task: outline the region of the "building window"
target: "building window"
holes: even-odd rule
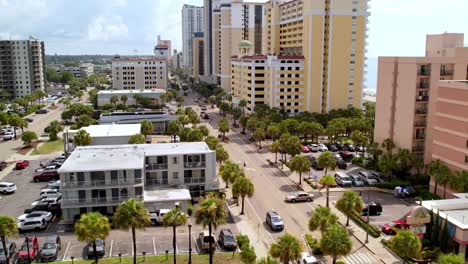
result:
[[[173,157],[173,164],[177,164],[178,162],[177,157]]]
[[[465,156],[465,163],[468,163],[468,156]]]

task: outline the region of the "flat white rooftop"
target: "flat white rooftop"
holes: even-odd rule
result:
[[[431,210],[436,213],[439,212],[440,217],[447,218],[449,222],[455,225],[459,228],[464,229],[468,229],[468,197],[468,192],[463,194],[458,194],[461,198],[438,200],[434,200],[422,201],[422,206],[429,210]]]
[[[129,136],[131,136],[140,133],[141,129],[141,124],[117,124],[111,123],[113,124],[107,124],[93,125],[86,127],[81,128],[89,133],[92,138],[105,137]],[[69,133],[76,133],[80,130],[69,130]]]
[[[191,200],[191,196],[189,190],[187,189],[160,189],[162,190],[158,190],[144,191],[144,195],[143,195],[145,204],[146,203],[156,202],[173,201],[186,201]]]
[[[134,169],[142,169],[144,165],[145,156],[172,155],[197,154],[209,153],[213,152],[205,142],[182,142],[180,143],[139,144],[110,145],[80,146],[75,149],[59,170],[59,173],[89,171],[115,170]]]
[[[165,89],[155,88],[153,89],[133,90],[102,90],[98,92],[98,96],[100,94],[124,95],[123,94],[129,95],[127,94],[159,94],[166,93],[166,91]]]

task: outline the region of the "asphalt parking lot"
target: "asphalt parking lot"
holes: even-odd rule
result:
[[[35,169],[39,168],[40,160],[31,160],[29,166],[22,170],[14,170],[0,181],[11,182],[16,184],[18,189],[15,193],[7,195],[1,195],[0,204],[0,214],[10,216],[15,219],[22,214],[24,210],[31,207],[31,203],[39,197],[40,190],[47,187],[47,182],[34,183],[32,179]],[[12,239],[20,248],[25,236],[37,236],[40,246],[47,235],[60,235],[62,242],[62,246],[57,260],[66,260],[86,258],[87,254],[87,250],[86,243],[78,241],[75,235],[71,232],[65,232],[58,221],[53,221],[46,230],[42,231],[23,233],[17,238]],[[150,226],[143,230],[137,231],[136,242],[137,240],[137,254],[156,255],[165,254],[166,250],[172,253],[172,228],[165,228],[161,226]],[[133,254],[131,231],[127,232],[115,229],[113,229],[105,240],[105,257],[128,256]],[[188,253],[190,247],[188,225],[177,227],[177,253]],[[208,229],[196,224],[193,217],[188,221],[192,223],[191,238],[192,253],[201,252],[197,238],[200,231]],[[217,231],[214,231],[215,238],[217,239],[220,229],[229,228],[234,234],[238,234],[236,226],[231,220],[227,223],[219,227]],[[217,251],[221,250],[217,245]]]

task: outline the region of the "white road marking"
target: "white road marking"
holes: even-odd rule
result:
[[[153,235],[152,240],[153,245],[154,255],[156,255],[157,254],[155,240],[154,236]]]
[[[112,257],[113,244],[113,240],[111,240],[110,248],[109,253],[109,257]]]
[[[71,241],[69,241],[66,248],[62,261],[65,261],[66,257],[67,254],[71,243]]]
[[[194,240],[196,249],[199,254],[201,252],[198,246],[198,245],[195,235],[192,235]]]
[[[263,223],[262,219],[261,219],[256,211],[253,207],[248,198],[245,198],[245,201],[246,199],[248,205],[252,208],[252,210],[256,216],[260,224],[264,224]],[[269,236],[274,243],[276,241],[273,237],[270,232],[266,232]]]

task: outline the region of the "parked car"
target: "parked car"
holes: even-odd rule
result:
[[[348,151],[340,151],[339,154],[342,159],[347,162],[351,162],[354,156],[354,154]]]
[[[294,203],[297,202],[307,201],[308,202],[313,201],[315,195],[309,192],[299,191],[296,192],[293,192],[289,194],[285,197],[285,201],[288,202]]]
[[[8,165],[8,163],[4,161],[1,161],[0,164],[0,171],[4,171],[2,170],[5,169]]]
[[[42,191],[41,189],[40,196],[42,198],[61,198],[62,196],[62,195],[58,190],[54,189],[43,189]]]
[[[391,223],[382,225],[381,230],[384,234],[390,235],[394,235],[400,230],[405,230],[410,228],[410,225],[405,222],[407,221],[403,221],[399,220],[398,221],[394,221]]]
[[[48,183],[48,187],[50,188],[58,186],[60,186],[61,181],[59,180],[55,181],[49,181]]]
[[[349,176],[352,182],[352,185],[356,187],[361,187],[365,185],[364,183],[359,176],[360,175],[354,174],[350,174],[347,176]]]
[[[59,180],[59,175],[57,171],[58,170],[45,170],[45,171],[38,173],[33,176],[33,181],[35,182],[44,181]]]
[[[418,196],[418,192],[416,190],[413,186],[396,186],[394,190],[394,196],[398,198],[411,198],[416,197]]]
[[[219,234],[218,240],[219,246],[226,250],[236,250],[237,246],[237,243],[233,234],[230,229],[222,229]]]
[[[4,194],[14,193],[17,189],[16,185],[15,183],[5,182],[0,182],[0,192]]]
[[[61,207],[60,203],[51,203],[44,201],[40,201],[31,206],[31,208],[25,209],[24,212],[26,214],[33,213],[31,212],[38,211],[45,211],[50,212],[55,216],[60,216],[62,211],[61,212]],[[55,199],[53,198],[45,198],[48,199]]]
[[[66,154],[64,153],[62,153],[58,155],[55,157],[55,160],[63,159],[64,161],[66,158]]]
[[[14,132],[8,131],[6,132],[5,133],[3,137],[3,140],[6,141],[6,140],[10,140],[14,139]]]
[[[202,110],[206,111],[207,109],[206,105],[202,105],[201,107],[201,111]]]
[[[105,241],[101,239],[97,238],[95,242],[96,246],[96,253],[98,257],[104,257],[105,253]],[[94,242],[90,241],[87,246],[87,255],[88,259],[92,259],[95,257],[93,247],[93,243]]]
[[[37,114],[45,114],[49,112],[49,110],[44,108],[42,109],[40,109],[35,112]]]
[[[300,261],[297,262],[297,264],[319,264],[318,260],[309,252],[302,252],[301,254]]]
[[[383,180],[384,177],[382,173],[381,172],[373,171],[368,171],[380,182],[384,182],[384,178]]]
[[[34,236],[30,236],[32,237],[27,237],[21,246],[18,252],[18,263],[29,263],[28,256],[33,262],[36,258],[37,254],[39,250],[39,245],[38,238]]]
[[[20,170],[25,168],[29,165],[29,161],[27,160],[19,160],[16,162],[15,169]]]
[[[45,202],[49,204],[60,204],[61,197],[42,197],[40,198],[39,198],[33,202],[32,201],[31,206],[34,206],[41,202]]]
[[[46,229],[47,225],[47,222],[41,217],[37,217],[33,218],[28,218],[24,220],[26,221],[19,222],[17,225],[18,230],[21,232],[35,230],[42,230]]]
[[[46,126],[43,131],[45,132],[43,133],[49,133],[50,129],[50,126]]]
[[[23,222],[30,218],[35,218],[39,217],[44,219],[47,223],[48,222],[52,220],[52,214],[51,212],[43,211],[34,211],[28,214],[24,214],[20,215],[17,219],[18,222]]]
[[[202,116],[202,118],[206,120],[210,119],[208,114],[206,113],[205,112]]]
[[[284,228],[284,223],[282,219],[279,214],[274,211],[268,211],[266,214],[266,222],[270,227],[272,231],[282,231]]]
[[[201,247],[201,249],[206,251],[210,249],[210,240],[211,242],[211,249],[214,251],[216,248],[216,241],[214,235],[213,237],[213,233],[210,237],[208,230],[204,230],[199,233],[199,239]]]
[[[343,187],[351,187],[352,185],[352,181],[351,179],[346,173],[342,172],[336,172],[334,176],[335,180],[336,184]]]
[[[375,185],[378,181],[372,174],[366,171],[359,171],[358,174],[363,182],[367,185],[371,186]]]
[[[337,141],[339,142],[335,142],[334,144],[338,150],[343,150],[344,145],[342,144],[340,143],[342,142]]]
[[[322,170],[325,168],[323,168],[318,165],[317,158],[313,157],[314,156],[309,156],[309,159],[311,163],[311,167],[315,169],[316,170]]]
[[[339,169],[346,170],[347,168],[347,163],[342,159],[337,159],[336,161],[336,165]]]
[[[61,241],[60,237],[56,235],[53,235],[46,238],[42,247],[39,254],[39,258],[40,262],[49,262],[54,261],[57,259],[59,251],[61,248]]]
[[[8,254],[10,261],[10,263],[16,263],[17,261],[18,256],[16,255],[18,254],[15,242],[6,241],[6,246]],[[0,264],[5,264],[6,262],[6,255],[3,246],[0,246]]]
[[[354,145],[350,144],[345,144],[343,147],[343,149],[344,151],[348,151],[353,152],[357,150],[355,148]]]
[[[328,151],[328,149],[326,145],[322,143],[321,143],[319,144],[318,144],[320,152],[321,151]]]
[[[164,215],[170,212],[170,209],[160,209],[155,211],[149,212],[150,216],[150,221],[152,225],[161,224]]]
[[[318,145],[316,144],[312,144],[308,145],[308,146],[311,152],[318,152],[320,149]]]
[[[311,151],[310,150],[309,147],[303,145],[302,147],[301,145],[302,151],[303,153],[307,153]]]
[[[30,123],[34,121],[32,118],[24,118],[26,121]]]
[[[372,203],[366,204],[365,204],[361,214],[364,215],[368,215],[366,214],[373,215],[379,215],[383,212],[382,207],[380,203],[370,202]]]

